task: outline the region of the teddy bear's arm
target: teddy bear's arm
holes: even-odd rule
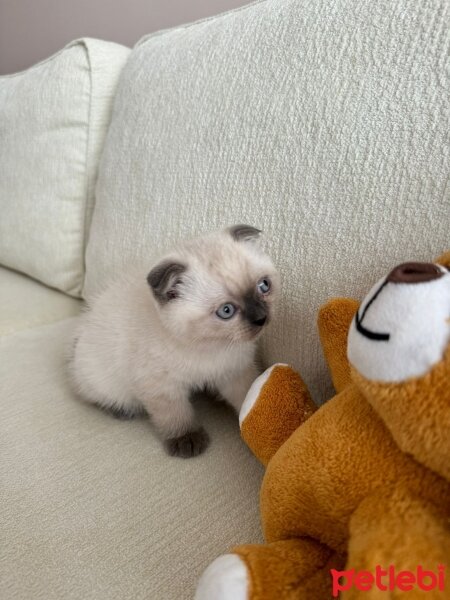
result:
[[[316,408],[302,379],[289,365],[277,364],[269,368],[255,380],[249,391],[241,409],[239,417],[242,437],[258,459],[266,466],[276,452],[299,426],[315,412]]]
[[[359,307],[359,303],[355,300],[347,298],[337,298],[331,300],[321,307],[318,317],[318,328],[325,357],[329,367],[336,392],[342,391],[350,382],[350,367],[347,355],[347,345],[348,331],[352,321]]]

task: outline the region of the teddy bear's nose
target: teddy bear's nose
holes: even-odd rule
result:
[[[430,281],[441,277],[443,273],[436,264],[430,263],[408,262],[409,263],[404,263],[395,267],[387,277],[387,282],[412,284]]]

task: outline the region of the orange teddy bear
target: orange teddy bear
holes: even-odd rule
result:
[[[197,588],[196,600],[319,600],[339,596],[345,599],[450,598],[450,581],[446,581],[446,569],[450,554],[450,252],[435,263],[406,263],[395,268],[373,288],[361,305],[350,299],[334,299],[321,308],[318,321],[320,336],[337,395],[317,410],[301,378],[287,365],[273,365],[253,383],[239,415],[244,440],[267,468],[261,491],[261,516],[266,545],[242,545],[215,560],[204,572]]]

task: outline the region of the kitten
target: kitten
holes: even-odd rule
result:
[[[184,457],[195,456],[204,451],[209,442],[208,435],[196,420],[190,397],[192,390],[203,388],[215,390],[238,411],[252,382],[260,374],[255,364],[256,339],[270,319],[272,304],[278,288],[278,276],[270,259],[258,245],[259,230],[245,225],[236,226],[186,242],[164,258],[148,272],[129,272],[104,290],[82,316],[76,333],[70,371],[75,389],[82,398],[122,418],[130,418],[144,411],[148,413],[163,439],[169,454]]]

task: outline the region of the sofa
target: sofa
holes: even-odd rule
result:
[[[282,275],[282,292],[275,317],[262,339],[261,353],[264,363],[289,362],[302,373],[318,405],[332,395],[332,385],[319,346],[316,324],[317,307],[331,296],[361,297],[384,272],[403,260],[431,260],[449,247],[450,213],[450,143],[449,5],[445,0],[412,3],[408,0],[261,0],[222,15],[147,36],[132,49],[89,38],[74,41],[52,57],[20,73],[0,77],[0,449],[0,597],[6,600],[180,600],[192,598],[201,572],[213,559],[237,543],[262,540],[257,508],[262,469],[240,439],[237,417],[226,405],[203,398],[195,400],[212,442],[205,454],[187,461],[166,456],[147,419],[121,422],[79,401],[68,386],[66,363],[76,317],[110,279],[137,261],[150,265],[177,240],[236,223],[250,223],[264,230],[264,244]]]

